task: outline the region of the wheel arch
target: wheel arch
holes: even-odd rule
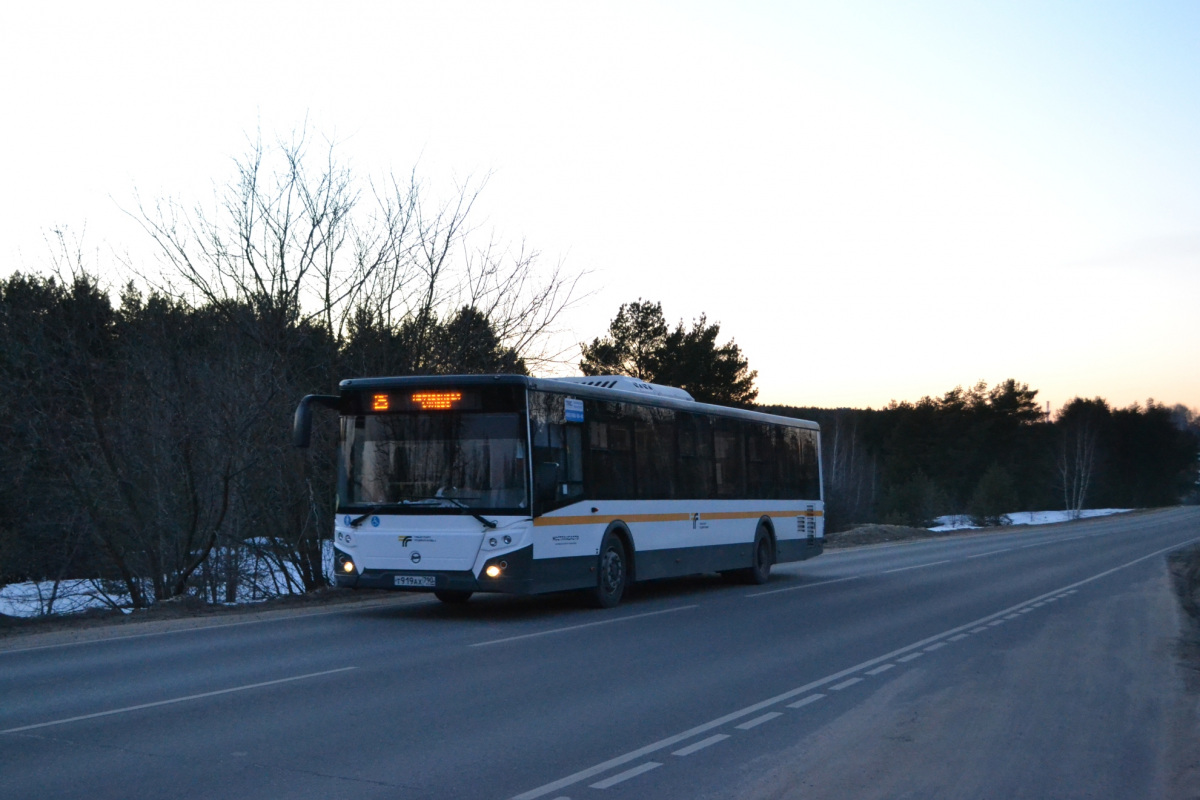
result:
[[[637,560],[633,537],[628,525],[622,520],[616,519],[609,523],[601,540],[610,533],[620,539],[626,551],[628,581],[629,585],[636,581],[636,568]]]

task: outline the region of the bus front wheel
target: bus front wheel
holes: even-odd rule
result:
[[[619,536],[609,532],[603,538],[597,563],[597,577],[596,586],[588,594],[592,605],[599,608],[611,608],[616,606],[621,600],[626,588],[628,579],[628,569],[627,556],[624,545]]]

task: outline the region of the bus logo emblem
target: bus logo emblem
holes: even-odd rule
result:
[[[398,540],[402,545],[405,549],[412,540],[413,536],[399,536]]]
[[[693,513],[691,516],[692,526],[693,530],[697,529],[698,523],[700,517],[700,513]]]
[[[414,551],[410,557],[410,560],[415,564],[421,562],[421,553]]]

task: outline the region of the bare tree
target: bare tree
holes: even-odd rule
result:
[[[1100,428],[1103,419],[1110,412],[1107,404],[1103,399],[1087,400],[1076,398],[1064,406],[1057,419],[1059,431],[1059,447],[1056,459],[1056,468],[1063,494],[1064,508],[1074,520],[1080,517],[1093,484],[1098,458],[1098,447]]]

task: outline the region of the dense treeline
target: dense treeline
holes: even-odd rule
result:
[[[185,594],[216,602],[309,591],[326,585],[321,550],[332,516],[335,421],[323,418],[308,452],[292,449],[288,432],[297,400],[307,393],[328,393],[347,376],[508,372],[525,373],[548,357],[546,341],[558,314],[571,302],[574,280],[554,270],[538,273],[533,252],[499,247],[494,240],[473,249],[465,222],[475,194],[463,189],[449,202],[431,207],[417,183],[372,185],[366,202],[329,152],[310,170],[304,140],[266,148],[255,145],[215,209],[188,209],[166,200],[136,213],[163,256],[139,290],[131,282],[116,298],[103,288],[76,250],[63,248],[53,277],[15,273],[0,284],[0,582],[42,581],[93,578],[137,608]],[[43,597],[42,610],[52,610],[54,597]]]
[[[990,388],[982,383],[968,389],[958,387],[937,398],[927,397],[915,403],[893,403],[879,410],[770,407],[773,412],[817,420],[822,426],[823,465],[829,523],[833,530],[864,522],[922,525],[943,514],[968,514],[981,523],[1000,524],[1006,511],[1045,509],[1079,510],[1089,507],[1150,507],[1197,501],[1197,459],[1200,452],[1200,420],[1182,406],[1168,407],[1152,402],[1114,410],[1103,399],[1073,399],[1050,419],[1036,401],[1036,390],[1010,379]]]

